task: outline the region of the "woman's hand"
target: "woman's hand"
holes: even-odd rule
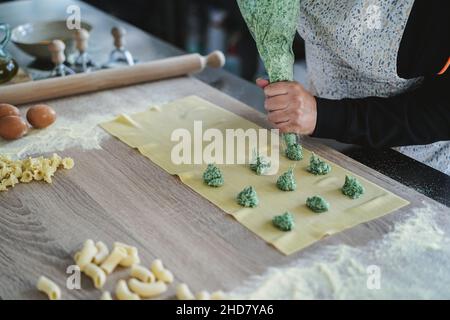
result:
[[[295,81],[289,82],[279,82],[271,84],[266,80],[262,79],[257,79],[256,84],[263,89],[266,97],[265,104],[265,108],[268,113],[268,120],[283,133],[289,132],[304,135],[309,135],[313,133],[316,125],[317,117],[317,107],[315,97],[308,92],[302,85]]]

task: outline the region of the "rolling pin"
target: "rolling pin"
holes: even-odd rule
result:
[[[214,51],[205,57],[198,54],[190,54],[162,59],[119,68],[101,70],[89,73],[84,73],[63,77],[54,78],[0,87],[0,99],[2,103],[6,103],[17,105],[35,102],[42,102],[46,100],[114,88],[184,75],[201,71],[207,66],[215,68],[219,68],[223,66],[225,62],[225,58],[222,52],[218,51]]]

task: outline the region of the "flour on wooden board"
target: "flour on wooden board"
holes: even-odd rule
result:
[[[393,231],[385,235],[381,240],[371,242],[361,247],[352,247],[345,245],[331,245],[320,249],[315,253],[307,256],[285,268],[270,268],[264,275],[253,278],[229,294],[233,297],[241,299],[413,299],[450,298],[450,287],[447,283],[450,279],[450,235],[443,232],[441,220],[446,220],[446,226],[450,227],[448,217],[439,216],[440,210],[424,203],[424,208],[415,209],[406,219],[396,224]],[[379,266],[379,289],[368,286],[369,275],[368,266]]]
[[[77,147],[87,150],[94,149],[101,149],[101,142],[106,138],[111,136],[98,125],[103,122],[111,120],[116,116],[123,113],[129,114],[143,111],[151,107],[151,103],[135,105],[131,104],[121,104],[111,105],[100,113],[96,109],[97,106],[88,106],[84,103],[77,106],[71,107],[70,114],[66,116],[59,116],[53,125],[45,129],[39,130],[33,129],[23,138],[13,141],[9,141],[0,140],[0,153],[14,158],[18,159],[33,155],[39,155],[52,152],[63,151],[70,148]],[[155,103],[161,104],[166,102],[160,99],[156,99]]]

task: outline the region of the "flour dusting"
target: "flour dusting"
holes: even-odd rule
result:
[[[25,137],[14,141],[10,141],[0,140],[0,153],[11,157],[14,159],[18,159],[33,155],[40,155],[45,153],[58,152],[63,151],[69,148],[78,147],[85,150],[96,149],[101,149],[101,142],[110,135],[98,125],[101,123],[112,120],[117,116],[121,114],[130,114],[143,111],[149,108],[158,108],[148,103],[134,103],[126,102],[117,104],[117,100],[109,104],[107,108],[101,108],[101,113],[98,106],[91,103],[88,99],[81,97],[76,106],[71,106],[69,110],[65,110],[64,116],[60,115],[52,126],[41,130],[31,129]],[[152,98],[152,103],[160,104],[165,103],[166,94]],[[110,99],[115,99],[111,95]],[[59,113],[56,107],[57,115]]]
[[[264,275],[252,278],[241,287],[234,290],[229,294],[234,298],[243,299],[433,299],[450,299],[450,287],[448,283],[450,279],[450,236],[441,229],[444,219],[448,228],[448,217],[439,216],[439,209],[426,204],[423,208],[416,209],[402,222],[397,223],[393,231],[387,234],[380,241],[373,241],[363,247],[352,247],[345,245],[330,245],[284,268],[270,268]],[[380,267],[380,289],[369,289],[367,285],[369,275],[368,267],[374,265]]]

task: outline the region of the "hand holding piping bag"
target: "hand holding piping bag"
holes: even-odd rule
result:
[[[269,80],[257,79],[257,85],[264,89],[266,97],[265,107],[268,112],[268,120],[283,133],[290,132],[305,135],[312,134],[315,128],[317,115],[316,101],[314,96],[312,95],[298,83],[293,80],[293,71],[294,57],[292,46],[299,18],[300,0],[279,0],[275,1],[269,0],[237,0],[242,14],[255,41],[259,52],[269,76]]]

